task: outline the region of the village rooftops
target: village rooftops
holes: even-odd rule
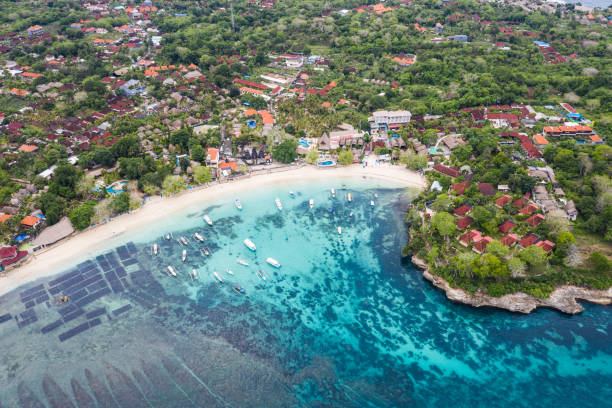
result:
[[[495,194],[495,190],[493,186],[491,184],[487,183],[479,183],[478,186],[480,193],[487,196],[494,196]]]
[[[512,201],[512,197],[509,195],[504,195],[495,200],[495,205],[501,208],[508,204]]]
[[[529,203],[529,204],[522,208],[519,212],[520,214],[525,215],[529,215],[538,210],[538,206],[532,203]]]
[[[543,240],[536,243],[535,245],[541,247],[545,252],[549,252],[554,248],[555,244],[547,240]]]
[[[508,233],[510,231],[515,227],[515,223],[514,222],[510,220],[507,220],[498,226],[498,231],[504,234]]]
[[[539,241],[539,237],[535,234],[531,233],[522,238],[518,243],[518,245],[524,248],[526,248],[534,244],[538,241]]]
[[[458,239],[461,244],[467,247],[470,243],[480,241],[478,240],[482,239],[481,233],[477,230],[469,230],[460,236]]]
[[[509,247],[515,244],[518,240],[518,236],[514,234],[510,233],[501,238],[500,242],[504,245]]]
[[[433,165],[433,169],[441,173],[455,178],[460,176],[460,173],[458,169],[454,167],[450,167],[439,164]]]
[[[473,218],[471,217],[466,217],[459,219],[456,223],[457,230],[458,229],[462,230],[468,227],[473,222]]]
[[[538,214],[533,214],[533,215],[526,219],[526,221],[530,226],[534,227],[540,224],[545,218],[543,214],[537,213]]]
[[[463,195],[465,191],[470,185],[471,184],[467,181],[464,181],[464,182],[453,184],[451,185],[451,189],[455,191],[457,195]]]

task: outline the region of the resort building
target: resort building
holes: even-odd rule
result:
[[[370,128],[373,130],[384,130],[398,128],[402,125],[409,123],[411,119],[411,112],[403,110],[399,110],[397,111],[378,111],[374,112],[372,116],[368,119],[370,123]]]

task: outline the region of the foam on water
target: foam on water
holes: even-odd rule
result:
[[[559,406],[606,406],[612,397],[612,346],[608,337],[611,308],[590,305],[582,315],[569,317],[544,309],[525,317],[495,310],[478,310],[450,303],[399,256],[406,234],[402,216],[412,194],[387,183],[360,179],[332,179],[322,183],[293,183],[241,194],[244,211],[235,209],[232,197],[223,196],[116,239],[85,259],[77,259],[60,275],[31,284],[0,299],[0,406],[46,406],[79,407],[98,406],[131,407],[336,407]],[[202,255],[194,232],[203,234],[211,256]],[[282,265],[278,270],[265,262],[266,257],[276,258]],[[248,236],[258,247],[253,253],[242,242]],[[167,275],[168,264],[178,271],[176,279]],[[70,296],[68,305],[56,303],[60,295]],[[211,228],[201,219],[205,213],[214,220]],[[151,255],[152,243],[159,244],[160,255]],[[241,296],[231,288],[239,284],[247,293]],[[283,212],[276,209],[275,197],[282,198]],[[162,239],[166,231],[173,232],[173,241]],[[196,269],[200,279],[191,280],[190,270]],[[185,247],[176,240],[183,236],[190,241]],[[235,263],[238,258],[248,260],[248,267]],[[349,190],[355,199],[351,204],[345,199]],[[212,276],[215,271],[224,279],[221,284]],[[332,200],[328,189],[336,188],[336,198]],[[315,199],[315,209],[309,209],[308,199]],[[184,248],[188,252],[185,264],[181,259]],[[298,194],[293,200],[288,194],[290,189]],[[266,279],[256,276],[261,269]]]

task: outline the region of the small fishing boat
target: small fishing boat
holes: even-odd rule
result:
[[[157,255],[159,251],[159,249],[157,243],[154,243],[153,246],[152,250],[154,255]]]
[[[230,267],[226,268],[226,273],[228,273],[230,275],[234,275],[233,271],[232,271],[228,268]]]
[[[348,202],[352,202],[352,196],[350,192],[349,194],[348,192],[347,197]]]
[[[237,263],[244,266],[248,266],[250,264],[246,261],[241,259],[239,259],[238,258]]]
[[[200,249],[201,253],[206,256],[208,256],[210,255],[210,251],[208,247],[206,246],[202,246]]]
[[[267,278],[267,277],[262,270],[258,270],[260,271],[256,272],[257,277],[261,280],[266,280]]]
[[[376,192],[374,195],[375,198],[378,198],[378,194]]]
[[[172,266],[167,266],[168,271],[168,275],[174,277],[176,277],[177,276],[177,272],[175,270]]]
[[[311,198],[309,201],[309,205],[310,209],[313,209],[314,205],[314,199]]]
[[[335,198],[336,194],[336,192],[334,188],[331,188],[331,197],[334,198]]]
[[[353,212],[350,212],[349,217],[353,217]]]
[[[272,258],[268,257],[266,260],[266,262],[272,266],[277,267],[275,268],[280,268],[281,265],[280,264],[278,261]]]
[[[277,207],[279,211],[282,211],[283,208],[282,205],[280,198],[276,198],[275,201]]]
[[[342,231],[341,226],[338,226],[337,229],[339,235],[343,234],[342,233]]]
[[[232,289],[238,294],[242,295],[246,294],[246,292],[244,288],[239,285],[235,285],[237,286],[233,286]]]
[[[184,245],[188,245],[188,242],[186,238],[182,236],[181,238],[180,236],[179,242]]]
[[[196,269],[192,269],[191,277],[193,281],[194,280],[198,279],[198,275]]]
[[[213,273],[213,274],[216,279],[220,282],[223,282],[223,280],[220,275],[216,272]]]
[[[213,224],[211,219],[208,215],[204,215],[203,218],[206,223],[210,226],[214,225]]]
[[[204,238],[200,233],[196,232],[195,232],[194,236],[198,241],[203,242],[204,242]]]
[[[168,232],[165,235],[165,239],[167,240],[171,240],[172,238],[172,234]]]
[[[187,255],[187,251],[185,250],[183,250],[182,253],[182,262],[185,262],[186,260]]]
[[[237,209],[242,210],[242,205],[239,199],[237,197],[234,201],[234,203]]]
[[[291,198],[295,198],[296,194],[292,191],[291,192],[290,190],[289,195]]]
[[[375,204],[374,200],[371,200],[370,203],[371,207],[374,207],[375,205]]]
[[[243,241],[246,246],[252,251],[256,251],[256,247],[254,243],[249,239],[248,238]]]

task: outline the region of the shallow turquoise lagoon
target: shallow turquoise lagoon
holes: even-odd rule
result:
[[[243,212],[233,207],[234,196],[222,196],[176,215],[160,214],[160,222],[109,241],[98,253],[82,254],[55,276],[32,283],[0,299],[0,407],[506,407],[612,407],[612,345],[609,334],[612,308],[588,305],[583,314],[571,317],[543,309],[526,317],[495,310],[478,310],[451,303],[400,256],[405,237],[403,213],[415,193],[382,181],[331,178],[325,181],[282,184],[240,194]],[[249,237],[258,247],[253,253],[242,242]],[[280,261],[279,270],[264,262],[268,256]],[[179,276],[168,277],[167,266],[174,266]],[[205,213],[214,221],[211,228],[201,219]],[[61,295],[69,296],[68,304],[56,304]],[[204,245],[194,238],[195,231],[205,236]],[[159,244],[160,254],[152,255],[152,243]],[[276,209],[274,198],[281,198],[283,211]],[[202,244],[210,250],[210,257],[199,252]],[[231,288],[240,285],[246,294],[238,294]],[[191,269],[197,269],[198,280],[191,280]],[[182,236],[190,242],[184,247],[178,241]],[[238,265],[238,258],[249,262],[249,266]],[[172,233],[172,241],[162,238],[166,232]],[[309,209],[309,199],[314,198],[314,209]]]

